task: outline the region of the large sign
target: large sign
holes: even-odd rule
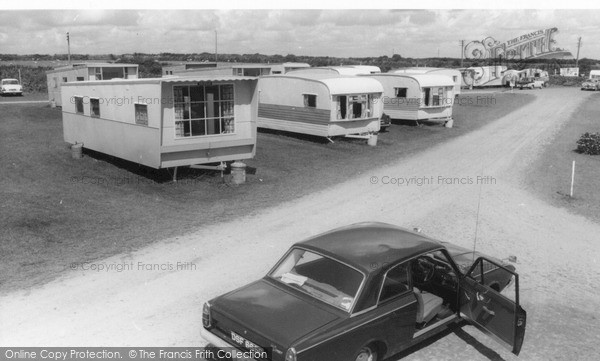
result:
[[[495,59],[518,60],[546,58],[555,58],[572,57],[572,54],[567,50],[556,47],[556,42],[553,36],[558,32],[558,28],[549,28],[528,33],[501,43],[490,37],[480,41],[472,41],[465,46],[463,50],[465,58],[470,59]]]
[[[560,74],[561,76],[574,77],[578,77],[579,75],[579,68],[577,67],[573,68],[560,68]]]

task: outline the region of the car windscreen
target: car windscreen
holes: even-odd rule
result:
[[[3,82],[2,80],[2,85],[18,85],[18,81],[16,80],[4,80]]]
[[[304,249],[295,248],[286,254],[269,276],[278,281],[300,290],[315,298],[348,312],[351,310],[364,277],[362,273],[347,265],[338,261]]]

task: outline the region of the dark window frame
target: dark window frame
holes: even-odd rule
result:
[[[395,86],[394,91],[396,98],[407,98],[407,94],[408,88],[404,87],[396,87]]]
[[[174,85],[173,87],[175,134],[175,139],[184,139],[192,137],[199,137],[214,136],[228,134],[235,134],[235,83],[200,84]],[[207,97],[207,94],[213,94],[215,98],[209,101]],[[213,111],[212,116],[209,116],[211,107]]]
[[[90,116],[99,118],[101,116],[100,107],[100,99],[98,98],[89,98],[90,112]]]
[[[83,97],[84,96],[74,96],[74,98],[75,110],[76,114],[84,114]]]
[[[311,108],[316,108],[317,106],[317,95],[315,94],[303,94],[304,103],[304,107]]]
[[[381,282],[381,285],[377,299],[377,305],[384,303],[402,296],[412,291],[413,287],[412,282],[412,277],[410,269],[411,269],[410,264],[410,260],[398,264],[391,267],[386,271]],[[388,274],[392,271],[397,269],[399,267],[405,267],[406,277],[406,290],[397,294],[389,296],[382,300],[383,291],[386,284],[386,280],[388,279]]]
[[[134,114],[135,124],[140,125],[148,126],[148,105],[143,103],[135,103],[134,106]],[[145,118],[146,119],[141,119],[144,118],[139,116],[143,113],[139,111],[144,108]]]

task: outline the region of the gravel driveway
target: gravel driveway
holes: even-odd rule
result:
[[[262,276],[291,244],[304,238],[335,227],[368,220],[388,222],[409,228],[420,227],[425,234],[478,250],[503,259],[513,255],[517,257],[517,270],[521,276],[521,301],[528,314],[528,324],[522,354],[518,359],[472,327],[468,326],[406,356],[407,360],[594,360],[600,352],[599,291],[595,288],[600,282],[600,225],[547,204],[530,195],[523,184],[522,176],[541,148],[589,95],[576,89],[551,88],[533,92],[537,97],[534,102],[480,129],[430,149],[412,158],[349,180],[341,179],[339,185],[276,208],[266,209],[257,216],[228,220],[219,225],[196,230],[186,236],[167,240],[135,253],[110,258],[95,264],[111,270],[67,270],[63,278],[37,289],[14,293],[0,299],[0,343],[4,346],[200,346],[201,308],[203,301]],[[476,224],[479,233],[474,244]]]

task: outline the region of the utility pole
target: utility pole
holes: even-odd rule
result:
[[[576,67],[578,67],[579,53],[580,53],[581,41],[582,38],[580,36],[578,39],[577,53],[576,62]]]
[[[70,47],[70,36],[68,31],[66,34],[67,43],[68,47],[68,61],[69,65],[71,64],[71,60]]]
[[[217,63],[218,59],[218,45],[217,30],[215,29],[215,59],[215,63]]]
[[[463,63],[464,47],[464,40],[460,40],[461,52],[461,59],[460,66],[461,68],[463,67]]]

